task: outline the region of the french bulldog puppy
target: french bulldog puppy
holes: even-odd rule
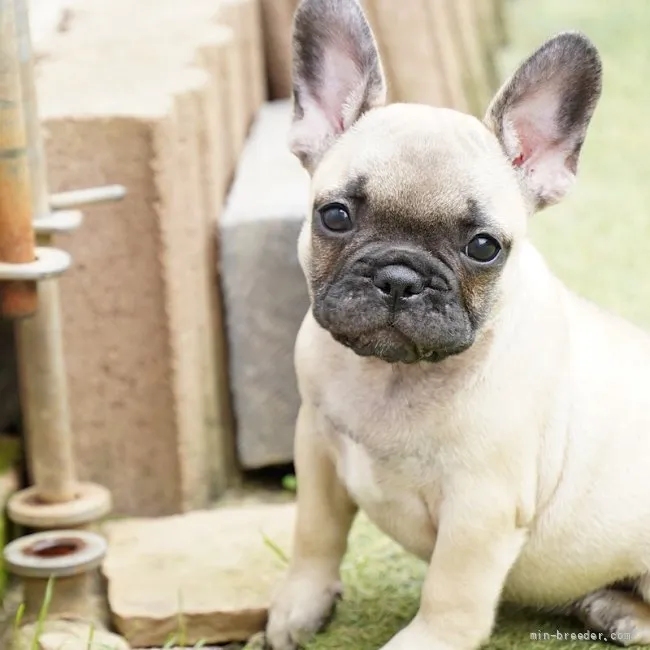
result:
[[[562,33],[540,46],[499,90],[482,121],[453,110],[410,104],[385,105],[386,87],[376,42],[357,0],[301,0],[293,22],[295,110],[289,146],[311,175],[313,208],[299,239],[299,255],[312,301],[296,342],[295,361],[302,403],[296,433],[298,511],[291,567],[271,606],[266,636],[272,650],[294,650],[316,633],[328,619],[341,590],[339,568],[355,513],[361,507],[379,528],[428,564],[418,614],[382,650],[474,650],[489,638],[500,600],[575,613],[590,628],[621,644],[650,643],[650,417],[650,335],[573,294],[555,277],[526,236],[530,216],[564,197],[574,181],[584,138],[601,92],[601,60],[593,44],[581,33]]]

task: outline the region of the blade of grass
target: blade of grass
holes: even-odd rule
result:
[[[24,602],[19,605],[16,614],[14,618],[14,634],[20,627],[24,616],[25,610],[25,604]]]
[[[289,558],[285,552],[262,531],[259,532],[262,536],[264,544],[277,556],[283,564],[288,565],[289,563]]]
[[[47,583],[44,596],[43,602],[39,611],[34,637],[32,637],[30,650],[37,650],[40,637],[42,634],[46,618],[48,614],[52,599],[55,579],[54,576],[50,576]]]
[[[285,490],[293,492],[297,492],[297,481],[295,475],[285,475],[282,479],[282,486]]]
[[[179,645],[182,649],[186,647],[187,638],[187,634],[186,623],[183,611],[183,599],[181,590],[179,590],[178,595],[178,627]]]
[[[87,644],[87,650],[92,650],[95,631],[95,629],[94,624],[91,623],[89,631],[89,634]]]

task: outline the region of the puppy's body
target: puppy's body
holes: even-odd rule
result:
[[[645,463],[634,461],[650,457],[650,410],[640,413],[633,406],[644,400],[650,387],[650,345],[647,336],[569,294],[549,275],[545,284],[550,296],[560,295],[566,310],[546,313],[541,294],[531,294],[529,303],[514,311],[502,338],[491,339],[479,353],[480,362],[468,368],[464,360],[451,358],[436,365],[406,366],[389,365],[374,359],[361,359],[335,342],[308,314],[298,337],[296,356],[302,398],[314,406],[318,433],[326,442],[340,477],[354,500],[385,533],[427,562],[434,551],[441,497],[452,484],[446,478],[461,471],[471,473],[479,486],[491,484],[487,473],[505,477],[517,508],[517,520],[525,537],[520,555],[505,584],[504,597],[522,603],[554,607],[566,605],[592,591],[630,576],[641,576],[650,570],[650,510],[649,485]],[[606,420],[598,407],[623,391],[629,396],[629,408]],[[558,367],[556,351],[588,324],[590,337],[577,336],[571,355]],[[613,365],[626,365],[626,385],[601,370]],[[543,265],[533,249],[528,249],[526,264]],[[531,349],[529,335],[534,328],[539,342]],[[552,299],[547,306],[557,310],[558,300]],[[350,385],[355,385],[354,400],[350,400]],[[621,339],[621,325],[628,335]]]
[[[414,105],[381,106],[386,89],[372,36],[357,0],[302,0],[295,21],[295,112],[291,147],[312,175],[313,214],[304,223],[298,251],[312,303],[297,340],[295,361],[302,404],[296,430],[298,518],[291,569],[272,606],[266,635],[273,650],[293,650],[324,624],[339,591],[339,567],[358,506],[385,532],[428,563],[419,613],[383,650],[474,650],[489,636],[500,598],[573,612],[590,626],[621,642],[650,643],[650,482],[646,467],[650,452],[650,336],[572,294],[549,270],[525,234],[531,214],[563,198],[575,177],[579,152],[600,91],[600,61],[594,47],[581,35],[561,34],[529,58],[497,94],[483,122],[454,111]],[[639,596],[613,588],[614,584],[631,578]]]

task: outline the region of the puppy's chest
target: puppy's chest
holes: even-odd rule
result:
[[[449,421],[448,413],[441,405],[434,387],[424,383],[395,379],[390,375],[370,373],[359,375],[349,372],[332,376],[321,384],[318,391],[317,408],[321,421],[321,430],[331,437],[350,442],[363,449],[377,468],[403,470],[407,464],[412,471],[420,467],[429,469],[437,456],[437,438],[443,437]]]
[[[424,409],[415,396],[393,394],[388,399],[380,390],[355,390],[355,399],[350,402],[350,392],[335,388],[323,392],[323,399],[319,408],[320,430],[327,438],[335,458],[338,474],[353,499],[381,529],[415,554],[425,556],[430,553],[435,536],[435,519],[439,490],[437,478],[437,465],[431,436],[426,437],[428,408]]]

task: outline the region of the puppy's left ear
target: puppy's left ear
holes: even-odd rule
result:
[[[548,41],[527,59],[499,91],[488,109],[484,122],[497,137],[507,157],[519,171],[524,189],[536,211],[558,202],[565,196],[575,180],[580,153],[590,121],[601,93],[602,79],[602,67],[600,57],[594,45],[583,35],[573,32],[565,32]]]
[[[384,75],[374,36],[358,0],[301,0],[295,13],[293,31],[293,64],[294,114],[290,137],[290,148],[311,174],[325,152],[341,134],[349,128],[369,109],[384,104],[386,100],[386,88]]]

